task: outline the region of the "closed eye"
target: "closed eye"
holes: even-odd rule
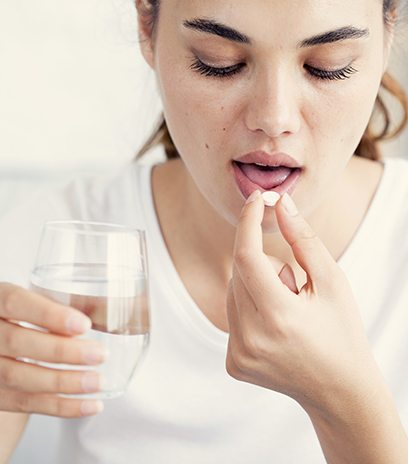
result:
[[[244,62],[239,64],[226,67],[216,67],[210,66],[201,61],[199,58],[195,57],[190,67],[194,71],[204,76],[223,79],[232,77],[240,72],[246,66]],[[358,71],[350,65],[340,69],[334,70],[328,70],[316,68],[306,64],[303,66],[309,74],[314,78],[321,80],[343,80],[349,78]]]
[[[195,58],[191,66],[191,69],[197,72],[202,75],[209,77],[216,77],[221,78],[230,77],[240,72],[245,65],[243,62],[239,64],[226,67],[214,67],[207,65],[197,58]]]

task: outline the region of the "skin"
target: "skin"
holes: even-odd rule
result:
[[[407,442],[391,398],[372,357],[361,326],[353,295],[336,263],[362,221],[382,175],[382,165],[352,157],[367,124],[388,57],[391,36],[383,27],[381,3],[370,0],[291,1],[243,0],[163,0],[155,40],[151,39],[141,16],[142,53],[155,71],[167,121],[182,159],[165,163],[153,169],[153,190],[158,216],[171,257],[190,294],[210,320],[223,330],[231,330],[226,369],[235,378],[280,391],[296,399],[310,416],[329,463],[367,464],[408,462]],[[0,460],[7,461],[30,412],[66,417],[78,417],[98,413],[102,406],[96,402],[61,398],[56,392],[98,391],[98,378],[91,387],[84,382],[87,374],[64,371],[49,372],[38,366],[20,363],[14,358],[28,356],[40,360],[81,364],[97,364],[105,359],[102,348],[71,337],[85,332],[89,319],[72,308],[63,307],[31,292],[8,284],[0,284],[0,408],[0,423],[7,425],[0,448]],[[265,210],[259,199],[246,205],[231,175],[231,160],[255,149],[287,152],[306,167],[293,197],[301,213],[292,219],[284,213],[282,201],[273,209]],[[182,20],[209,15],[252,37],[253,45],[248,47],[182,29]],[[349,24],[370,28],[369,39],[298,51],[295,43],[321,32]],[[227,81],[216,80],[196,74],[189,68],[193,48],[212,60],[212,65],[225,66],[245,60],[246,72]],[[359,72],[346,81],[323,82],[312,80],[304,73],[304,62],[334,69],[353,61]],[[51,333],[36,333],[12,323],[17,320],[41,325]],[[336,391],[335,400],[316,395],[327,387]],[[73,316],[82,320],[82,328],[70,326]],[[351,344],[359,356],[346,357]],[[282,317],[277,304],[291,309]],[[320,379],[313,378],[313,372],[325,373]],[[293,367],[298,364],[306,366],[302,372]],[[290,349],[284,344],[294,336]],[[343,384],[336,383],[340,371]],[[330,353],[339,353],[333,362]],[[263,298],[270,290],[272,299]],[[311,310],[314,316],[305,321]]]
[[[256,149],[287,152],[305,168],[293,196],[299,209],[336,259],[341,256],[362,221],[382,175],[382,164],[352,157],[368,123],[383,73],[386,67],[393,35],[384,27],[381,3],[372,1],[264,1],[249,4],[244,1],[199,1],[163,0],[155,37],[143,33],[144,26],[141,20],[142,50],[147,62],[155,71],[168,126],[182,159],[156,167],[153,173],[153,187],[158,215],[165,239],[177,269],[190,293],[210,320],[225,331],[228,327],[225,309],[225,295],[232,270],[232,250],[237,222],[244,200],[232,174],[231,160]],[[296,261],[290,248],[280,233],[273,209],[267,209],[263,220],[264,250],[273,257],[280,270],[286,262],[290,265],[300,287],[307,277]],[[182,24],[185,19],[211,17],[251,37],[252,45],[237,44],[220,37],[187,29]],[[370,37],[297,50],[296,44],[303,39],[346,25],[370,28]],[[220,67],[245,62],[247,67],[242,73],[225,80],[203,76],[189,68],[195,54],[209,65]],[[323,81],[312,78],[303,67],[304,63],[333,71],[351,63],[359,71],[343,81]]]

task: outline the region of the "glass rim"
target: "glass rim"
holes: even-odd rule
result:
[[[125,234],[141,235],[144,238],[146,230],[134,228],[120,224],[91,221],[71,220],[51,220],[44,223],[44,229],[53,230],[59,230],[69,232],[73,232],[86,235],[104,235],[116,233]],[[87,230],[85,229],[75,228],[75,226],[86,226],[97,227],[94,229]],[[100,226],[101,230],[96,229]]]

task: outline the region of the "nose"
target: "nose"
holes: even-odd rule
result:
[[[246,124],[249,130],[256,132],[262,132],[272,138],[295,133],[299,131],[301,118],[300,108],[299,93],[291,77],[284,70],[276,71],[272,71],[264,72],[262,76],[258,75],[254,80],[248,96],[248,100],[246,108]]]

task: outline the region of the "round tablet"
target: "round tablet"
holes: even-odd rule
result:
[[[265,206],[274,207],[280,198],[280,195],[276,192],[270,191],[266,191],[268,192],[263,192],[262,195],[264,202]]]

